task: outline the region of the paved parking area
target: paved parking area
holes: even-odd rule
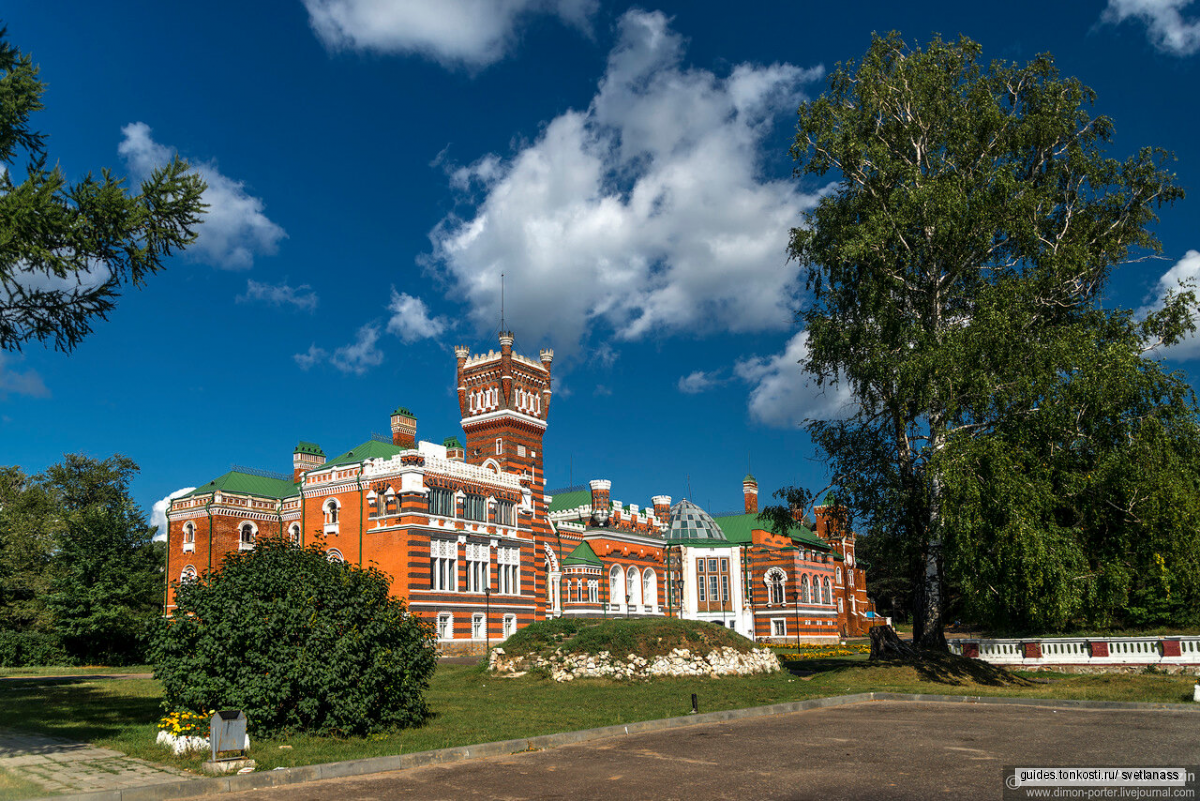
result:
[[[121,789],[175,782],[189,774],[126,756],[122,753],[85,744],[41,735],[0,731],[0,770],[37,784],[48,793],[67,793]]]
[[[351,778],[307,783],[222,796],[230,801],[315,801],[319,799],[659,799],[822,799],[862,799],[1001,798],[1002,766],[1200,764],[1200,714],[1182,711],[1098,711],[1041,707],[950,703],[874,702],[619,737],[544,751]]]

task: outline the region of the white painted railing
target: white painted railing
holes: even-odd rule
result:
[[[1152,665],[1162,664],[1200,665],[1200,636],[1169,636],[1161,637],[1030,638],[1024,639],[956,639],[949,642],[950,652],[997,664],[1024,665]]]

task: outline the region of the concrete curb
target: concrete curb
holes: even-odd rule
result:
[[[940,702],[988,705],[1017,705],[1082,709],[1166,711],[1200,713],[1200,704],[1188,704],[1041,699],[988,696],[935,695],[871,692],[652,720],[612,726],[406,754],[321,764],[224,777],[191,779],[142,787],[54,796],[30,801],[162,801],[282,786],[318,780],[359,776],[546,749],[618,736],[662,731],[677,728],[875,701]]]

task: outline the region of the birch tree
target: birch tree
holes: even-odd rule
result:
[[[1109,317],[1099,304],[1113,269],[1133,257],[1157,253],[1161,246],[1151,230],[1159,208],[1183,196],[1167,166],[1171,155],[1149,147],[1120,162],[1103,151],[1115,128],[1109,117],[1091,114],[1096,95],[1076,79],[1060,77],[1049,54],[1025,64],[981,63],[981,46],[966,38],[911,47],[896,33],[875,37],[861,62],[839,64],[829,77],[827,93],[801,107],[792,153],[797,176],[835,174],[836,180],[791,236],[790,255],[804,265],[810,300],[800,315],[809,335],[804,366],[821,386],[835,382],[851,389],[857,407],[848,419],[808,421],[811,437],[830,459],[835,480],[861,531],[900,538],[920,550],[914,637],[924,647],[945,647],[943,551],[948,479],[943,454],[953,443],[989,436],[996,426],[1039,415],[1044,401],[1087,349],[1078,346]],[[1192,293],[1186,291],[1134,325],[1139,348],[1174,340],[1191,328]]]

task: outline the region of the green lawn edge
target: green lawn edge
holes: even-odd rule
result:
[[[478,666],[440,665],[427,695],[435,716],[420,728],[360,738],[325,738],[303,735],[252,739],[250,754],[260,771],[472,745],[675,717],[691,711],[691,694],[696,693],[702,713],[869,692],[962,696],[989,696],[1071,700],[1171,703],[1190,702],[1195,676],[1148,673],[1095,675],[1017,673],[1018,683],[1002,683],[995,677],[1003,673],[985,664],[951,660],[932,666],[877,665],[860,656],[790,661],[786,672],[746,677],[658,679],[641,683],[591,679],[559,684],[539,677],[497,678]],[[161,686],[153,679],[101,680],[81,676],[78,681],[59,683],[12,682],[0,689],[0,726],[90,742],[140,759],[198,773],[205,756],[175,757],[154,742],[161,713]]]

